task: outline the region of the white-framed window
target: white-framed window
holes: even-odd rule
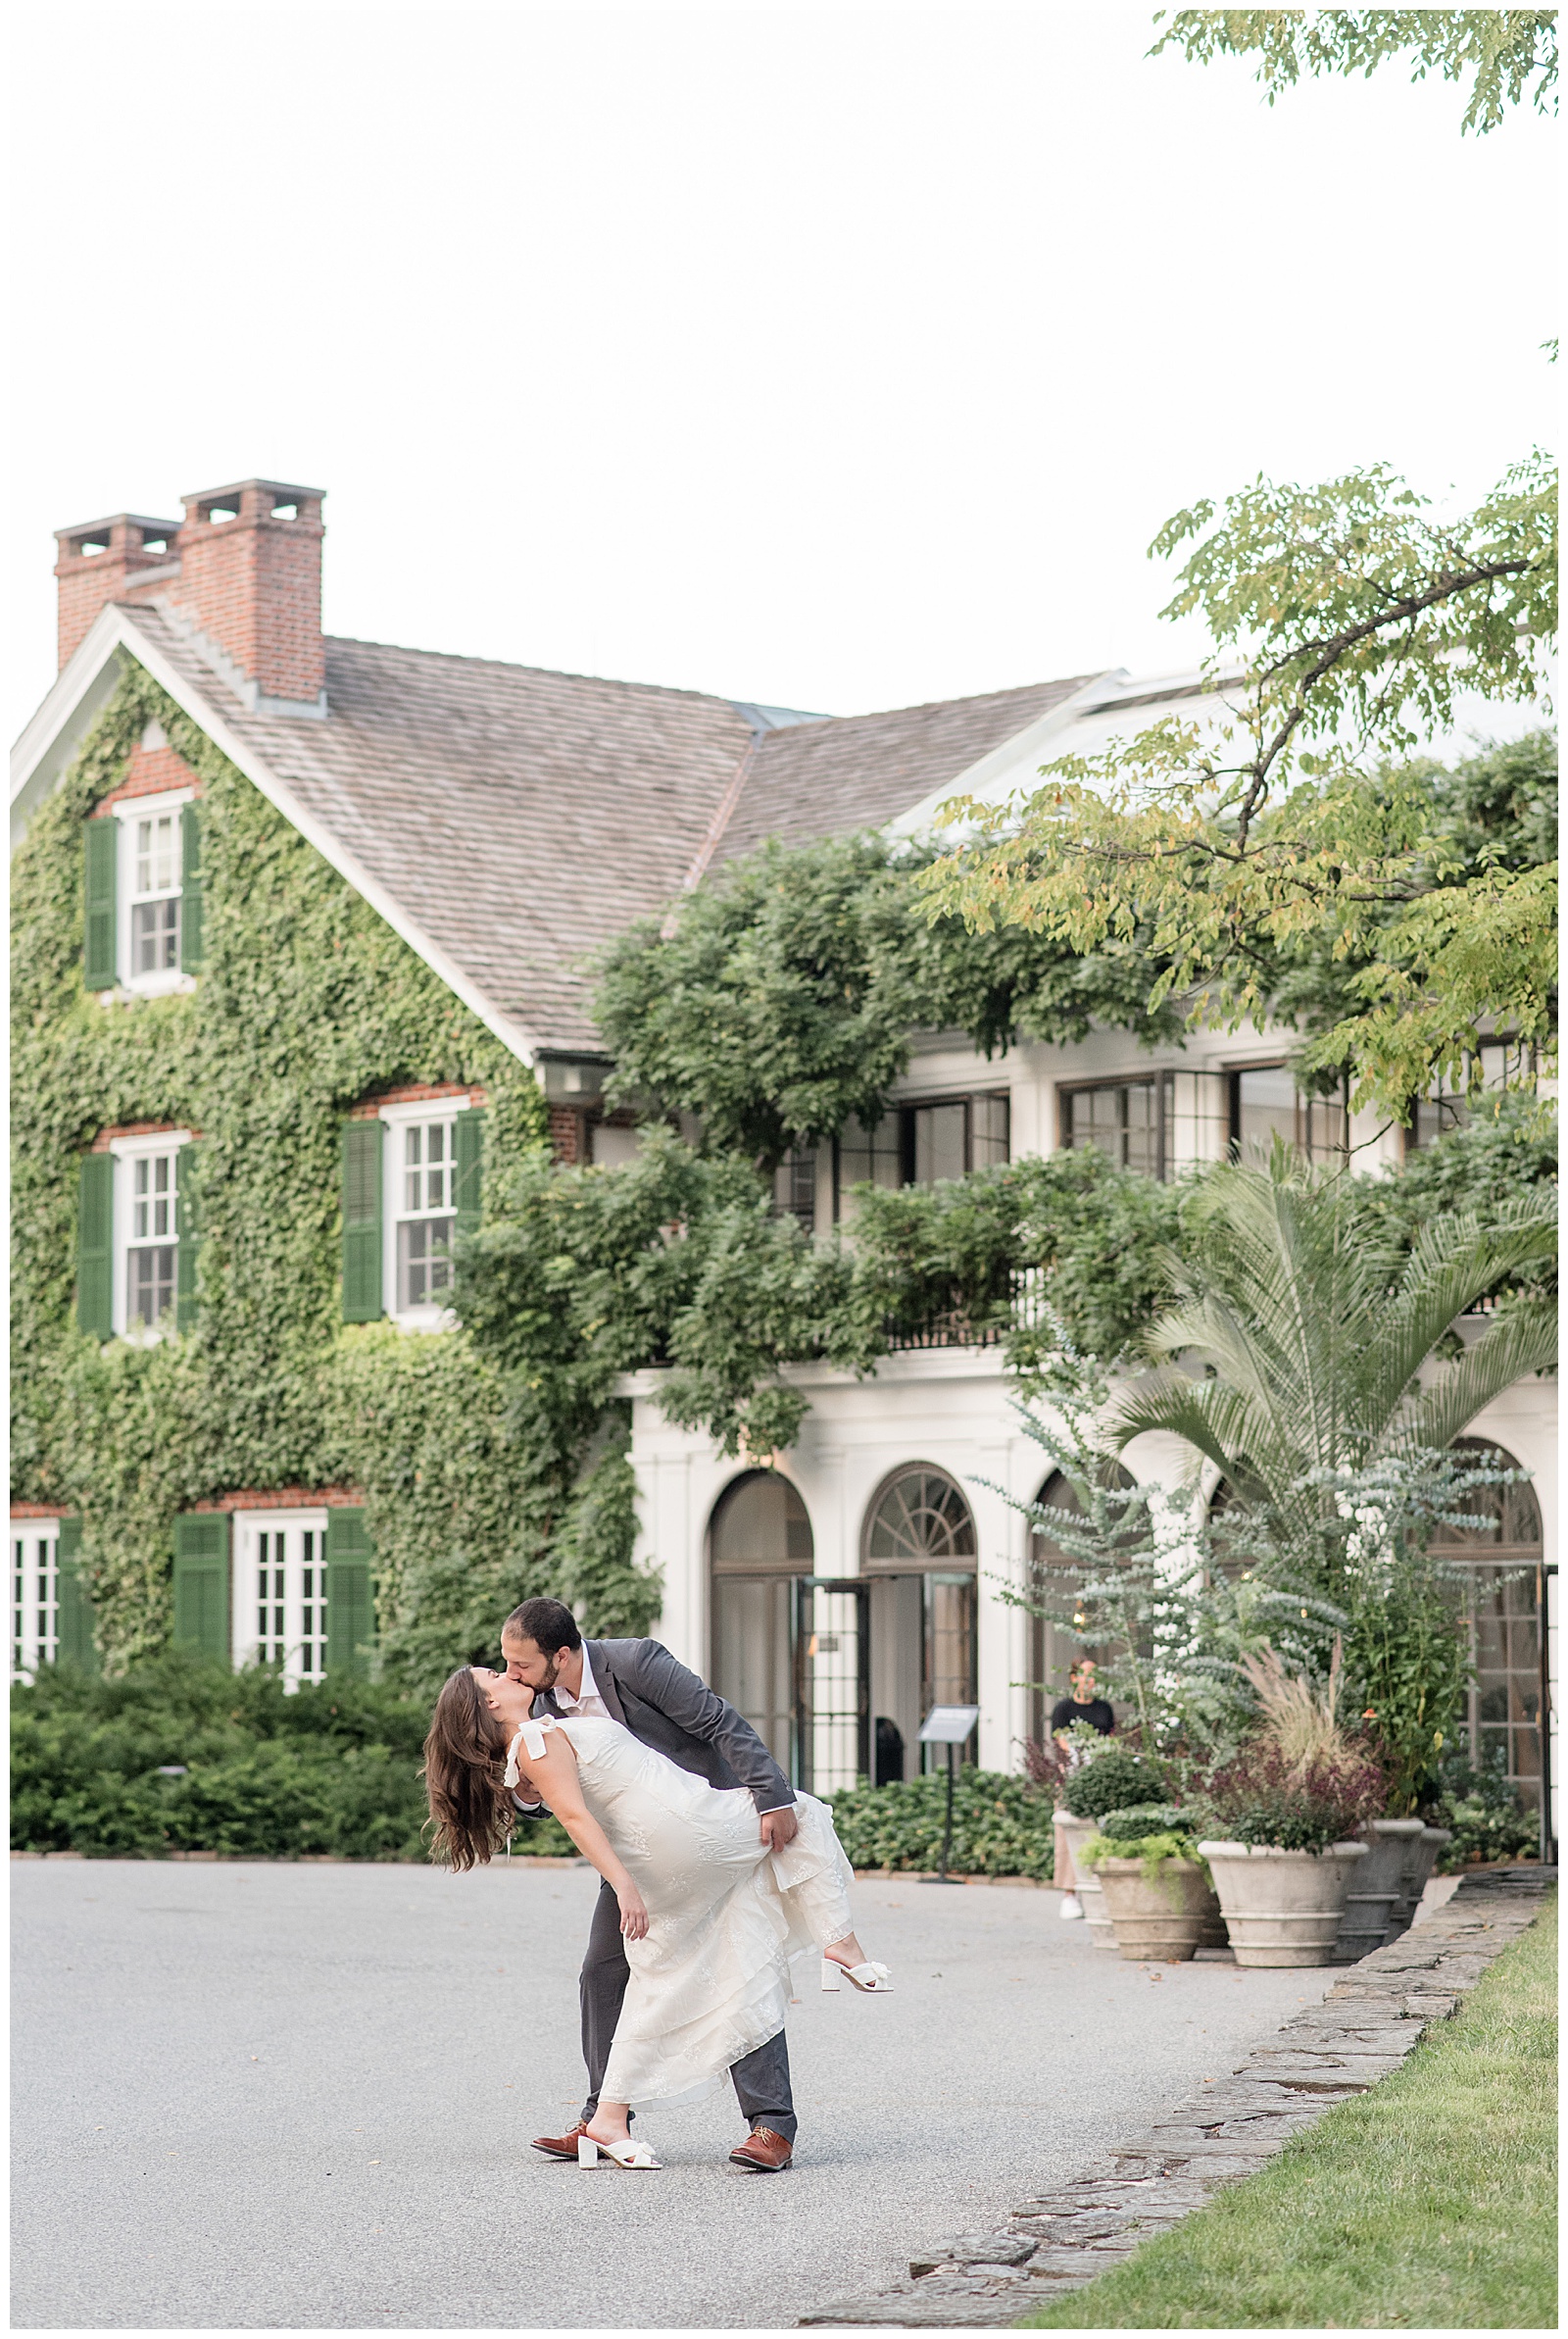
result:
[[[165,1319],[174,1310],[177,1293],[179,1228],[178,1153],[190,1140],[188,1131],[160,1131],[112,1141],[110,1150],[115,1159],[115,1205],[114,1329],[119,1335],[144,1340],[157,1337]]]
[[[327,1643],[326,1512],[278,1510],[235,1515],[232,1617],[232,1650],[235,1667],[258,1662],[280,1667],[286,1689],[320,1680],[325,1671]]]
[[[181,810],[195,795],[189,788],[125,800],[114,808],[119,824],[118,877],[120,979],[125,988],[146,994],[190,987],[193,977],[181,971],[182,862]]]
[[[59,1652],[58,1518],[11,1520],[11,1680],[30,1683],[39,1667],[55,1663]]]
[[[457,1214],[455,1190],[457,1119],[470,1105],[467,1097],[446,1097],[383,1107],[384,1289],[389,1296],[389,1316],[408,1328],[436,1328],[447,1322],[452,1299]]]

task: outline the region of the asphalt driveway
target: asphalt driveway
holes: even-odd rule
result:
[[[539,2128],[568,2125],[580,2096],[574,1982],[596,1879],[586,1870],[504,1866],[463,1880],[410,1866],[14,1862],[13,2323],[21,2328],[789,2327],[805,2307],[883,2279],[933,2237],[984,2225],[1232,2061],[1332,1978],[1317,1972],[1241,1972],[1226,1963],[1140,1968],[1097,1952],[1049,1891],[865,1882],[857,1899],[861,1938],[896,1969],[892,1997],[823,1996],[804,1964],[790,2030],[802,2133],[796,2167],[776,2177],[747,2176],[723,2159],[742,2127],[730,2097],[640,2123],[667,2165],[644,2175],[546,2163],[526,2148]]]

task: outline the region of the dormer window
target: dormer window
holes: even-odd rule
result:
[[[127,795],[84,823],[84,979],[87,990],[100,994],[118,988],[151,995],[189,987],[202,956],[199,817],[192,785]]]
[[[180,814],[172,810],[134,817],[127,824],[132,832],[130,911],[130,976],[134,979],[179,970],[180,961]]]

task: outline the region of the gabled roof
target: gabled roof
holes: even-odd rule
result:
[[[984,695],[877,714],[801,723],[766,734],[749,768],[714,859],[736,859],[773,835],[791,844],[887,824],[928,797],[953,789],[977,762],[1067,699],[1089,678],[1080,676]]]
[[[113,603],[102,612],[18,745],[13,803],[24,811],[66,766],[127,655],[142,664],[220,748],[509,1046],[525,1056],[602,1051],[591,1014],[591,955],[638,917],[659,912],[706,868],[745,852],[771,834],[793,842],[886,823],[962,783],[969,771],[1074,695],[1083,678],[853,719],[807,718],[702,694],[327,637],[325,714],[318,719],[257,711],[220,655],[171,603]]]

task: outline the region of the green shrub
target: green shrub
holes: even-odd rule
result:
[[[1075,1817],[1099,1819],[1110,1812],[1158,1800],[1167,1783],[1159,1767],[1120,1746],[1112,1746],[1071,1773],[1064,1785],[1064,1803]]]
[[[1434,1823],[1451,1831],[1452,1841],[1441,1850],[1440,1866],[1449,1873],[1475,1862],[1504,1861],[1526,1855],[1540,1856],[1540,1815],[1523,1808],[1507,1776],[1504,1749],[1489,1748],[1478,1767],[1459,1749],[1445,1763],[1433,1812]]]
[[[1195,1836],[1205,1829],[1200,1816],[1175,1806],[1159,1804],[1144,1804],[1108,1812],[1101,1816],[1100,1835],[1114,1844],[1138,1842],[1152,1836],[1170,1833]]]
[[[954,1835],[950,1866],[954,1873],[1024,1876],[1049,1881],[1053,1873],[1054,1836],[1051,1802],[1022,1778],[965,1767],[958,1774],[955,1794]],[[935,1869],[942,1856],[947,1779],[939,1772],[875,1788],[864,1782],[831,1797],[834,1823],[851,1865],[861,1868]]]
[[[1195,1835],[1186,1826],[1176,1829],[1163,1829],[1133,1838],[1111,1838],[1102,1833],[1092,1836],[1076,1855],[1077,1865],[1093,1873],[1106,1861],[1136,1859],[1141,1863],[1144,1883],[1161,1888],[1174,1907],[1181,1905],[1181,1893],[1169,1890],[1174,1879],[1164,1874],[1167,1862],[1178,1861],[1192,1863],[1208,1874],[1207,1863],[1200,1852]]]
[[[418,1773],[429,1707],[356,1676],[334,1677],[287,1696],[275,1670],[251,1667],[237,1673],[180,1649],[170,1649],[108,1681],[61,1665],[41,1671],[34,1685],[13,1691],[12,1725],[12,1849],[77,1852],[93,1857],[159,1857],[176,1851],[210,1851],[240,1858],[295,1858],[309,1854],[378,1860],[422,1860],[425,1805]],[[555,1854],[573,1851],[558,1821],[523,1822],[515,1840],[518,1851]]]

